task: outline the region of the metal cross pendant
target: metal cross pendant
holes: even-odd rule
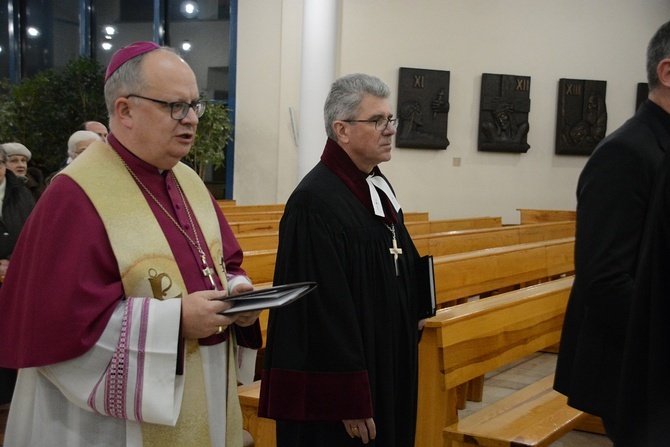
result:
[[[214,278],[214,276],[216,273],[215,269],[211,268],[207,265],[207,262],[205,254],[201,251],[201,257],[203,268],[202,270],[203,276],[208,277],[211,283],[212,287],[213,290],[217,290],[217,287]]]
[[[393,255],[394,259],[396,276],[399,276],[398,259],[399,255],[403,253],[401,247],[400,249],[397,245],[397,241],[396,236],[395,229],[393,225],[392,224],[389,228],[392,233],[393,237],[393,247],[390,248],[390,254]]]

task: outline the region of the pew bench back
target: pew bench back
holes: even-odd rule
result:
[[[406,222],[405,225],[410,235],[414,237],[419,235],[437,233],[460,230],[477,229],[496,227],[502,227],[502,217],[483,217],[463,218],[455,219],[433,220],[424,221]]]
[[[504,246],[526,243],[537,242],[575,236],[575,221],[566,221],[523,225],[504,226],[499,228],[494,228],[454,231],[415,236],[413,240],[420,254],[438,256]]]
[[[436,316],[427,321],[419,348],[419,390],[417,440],[416,445],[435,446],[442,445],[443,429],[458,422],[458,394],[464,384],[491,371],[555,344],[559,342],[566,305],[573,280],[572,276],[439,310]],[[529,419],[520,422],[521,426],[532,426],[536,423]],[[561,430],[571,430],[571,422],[561,423]],[[444,447],[450,447],[455,439],[450,437],[444,443]],[[460,433],[459,429],[451,427],[456,434]],[[543,392],[554,393],[549,388]],[[501,446],[506,444],[493,444],[483,444]]]
[[[449,255],[434,257],[434,266],[437,301],[441,308],[448,304],[455,304],[475,295],[494,293],[502,289],[525,286],[549,280],[561,275],[570,274],[574,271],[574,237],[547,241],[499,247]]]
[[[230,222],[230,224],[243,251],[248,251],[270,249],[276,249],[278,245],[278,234],[279,220],[272,221]],[[440,233],[450,231],[471,229],[496,228],[501,228],[501,217],[478,217],[469,219],[437,220],[420,221],[408,222],[405,224],[411,236],[424,235],[434,233]]]
[[[569,220],[576,221],[576,211],[572,210],[559,210],[537,209],[521,209],[517,209],[520,213],[520,224],[544,223],[549,222],[565,221]]]

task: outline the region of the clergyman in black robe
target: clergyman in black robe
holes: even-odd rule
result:
[[[376,78],[355,73],[339,79],[333,84],[325,110],[329,138],[320,161],[300,183],[287,202],[282,220],[274,281],[276,285],[304,281],[317,281],[318,287],[307,296],[289,305],[271,311],[261,391],[260,416],[277,419],[277,447],[339,447],[364,445],[390,447],[410,447],[415,443],[419,322],[417,318],[415,264],[418,254],[403,223],[403,215],[390,187],[378,188],[365,180],[370,175],[388,185],[376,164],[390,159],[390,140],[396,131],[388,103],[388,87]],[[358,99],[349,111],[333,108],[344,95]]]
[[[642,240],[636,284],[633,298],[624,353],[618,411],[616,447],[646,447],[670,445],[670,431],[667,426],[670,421],[670,276],[670,157],[667,153],[660,167],[653,200],[650,207],[645,232]]]

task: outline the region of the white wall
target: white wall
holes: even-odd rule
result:
[[[445,151],[394,148],[393,159],[380,167],[391,180],[405,211],[429,211],[432,218],[451,218],[488,215],[502,215],[504,223],[518,223],[518,208],[575,209],[575,184],[587,157],[554,155],[558,78],[607,80],[608,134],[634,113],[637,82],[646,82],[644,67],[646,44],[657,28],[670,18],[670,4],[663,0],[342,0],[338,75],[354,72],[367,72],[383,79],[392,89],[391,105],[395,109],[399,67],[450,70],[449,148]],[[299,113],[302,0],[243,0],[239,2],[236,147],[234,197],[241,204],[285,202],[297,183],[297,149],[291,129],[289,106]],[[532,147],[526,154],[477,152],[477,142],[481,73],[531,76],[528,144]],[[454,158],[460,158],[461,166],[454,166]]]

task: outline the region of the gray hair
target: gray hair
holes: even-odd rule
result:
[[[110,117],[114,115],[114,105],[117,99],[128,95],[134,93],[140,92],[147,88],[147,83],[142,74],[141,68],[143,60],[148,54],[158,50],[164,50],[179,55],[179,53],[176,49],[169,47],[160,47],[159,49],[150,51],[139,55],[123,63],[107,80],[104,86],[104,93],[107,110]]]
[[[326,132],[329,138],[336,140],[336,136],[333,128],[333,123],[338,120],[355,119],[360,105],[366,94],[383,99],[389,98],[390,90],[388,86],[377,77],[360,73],[355,73],[339,77],[332,85],[324,106],[324,116]]]
[[[83,130],[80,130],[75,132],[69,137],[68,142],[68,155],[72,158],[74,154],[76,149],[77,144],[83,141],[92,141],[90,140],[98,141],[102,141],[102,138],[97,134],[95,132]]]
[[[647,50],[647,59],[646,64],[648,87],[650,91],[658,87],[660,83],[657,72],[658,65],[662,60],[670,57],[670,22],[667,22],[659,28],[650,41]]]

